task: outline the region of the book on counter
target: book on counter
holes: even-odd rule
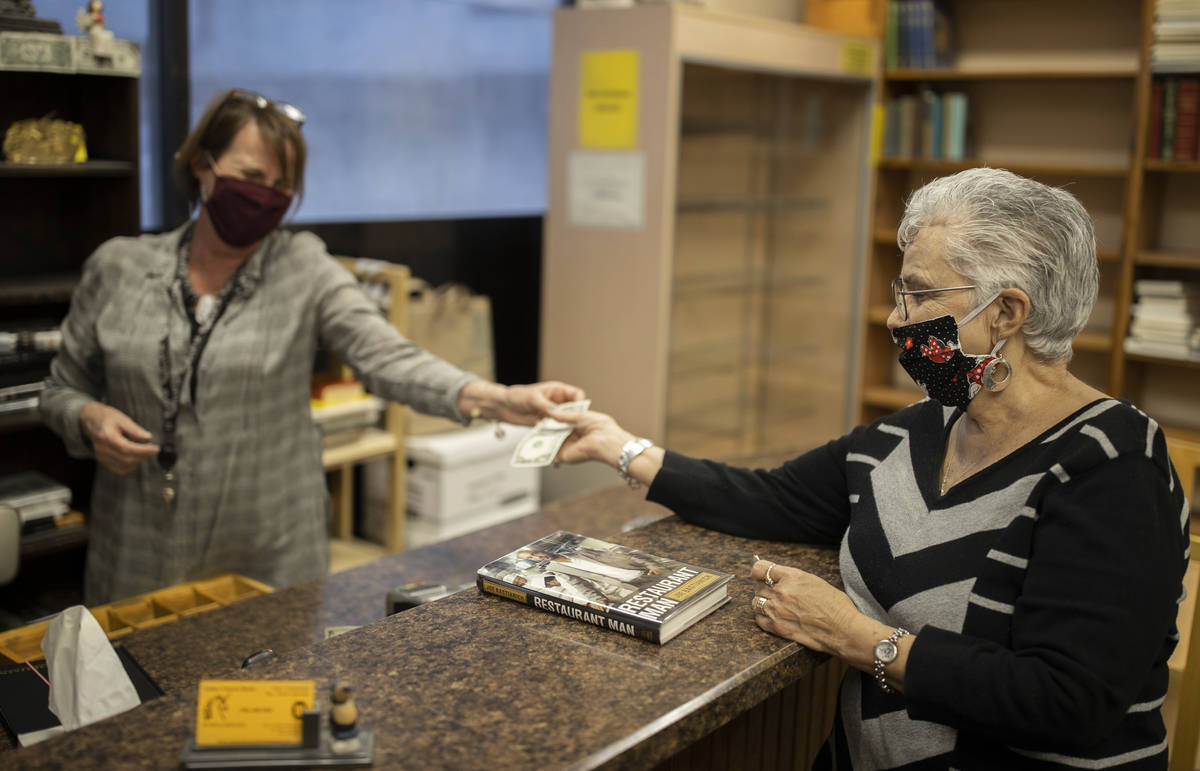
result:
[[[729,600],[726,587],[733,575],[565,531],[557,531],[485,565],[477,571],[477,586],[480,591],[662,645]]]

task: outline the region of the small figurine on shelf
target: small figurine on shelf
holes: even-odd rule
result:
[[[335,753],[341,753],[357,751],[359,747],[358,729],[356,725],[358,714],[351,687],[344,683],[339,683],[331,689],[330,729],[332,741],[331,748]]]
[[[76,19],[77,25],[81,31],[88,33],[92,46],[92,54],[98,57],[112,57],[114,34],[106,28],[102,0],[88,0],[86,7],[77,11]]]

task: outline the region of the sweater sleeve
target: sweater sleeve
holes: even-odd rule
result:
[[[108,275],[114,268],[106,257],[117,244],[114,240],[102,245],[84,264],[80,282],[73,293],[68,313],[60,326],[61,340],[59,350],[52,362],[39,402],[39,411],[44,423],[63,439],[66,448],[71,457],[93,458],[92,446],[83,433],[78,416],[85,404],[105,398],[105,360],[96,333],[96,320],[107,304],[106,282],[117,277]]]
[[[915,638],[906,666],[905,692],[910,717],[940,722],[992,737],[1011,746],[1032,750],[1071,743],[1082,749],[1099,742],[1114,729],[1138,698],[1149,672],[1165,658],[1164,641],[1173,628],[1186,557],[1180,524],[1181,494],[1170,489],[1161,468],[1145,455],[1123,455],[1047,491],[1040,508],[1021,596],[1013,608],[1011,648],[926,625]]]
[[[477,377],[443,360],[404,337],[389,323],[347,272],[330,257],[324,256],[320,261],[322,277],[318,306],[320,332],[323,343],[340,356],[371,393],[412,407],[421,412],[465,423],[467,419],[458,412],[457,401],[460,390]]]
[[[816,448],[772,470],[738,468],[712,461],[695,459],[667,450],[663,465],[648,491],[648,499],[671,509],[685,521],[737,536],[762,539],[830,544],[839,542],[849,522],[849,500],[844,461],[849,438],[843,437]]]

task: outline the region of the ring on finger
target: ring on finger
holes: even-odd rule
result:
[[[775,581],[771,577],[771,573],[772,569],[776,566],[776,563],[771,563],[767,568],[765,572],[764,579],[765,584],[769,587],[773,587],[775,585]]]
[[[765,615],[765,608],[768,598],[763,596],[754,597],[753,606],[755,613]]]

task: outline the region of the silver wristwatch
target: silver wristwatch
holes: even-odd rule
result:
[[[643,438],[635,438],[627,442],[623,447],[617,465],[618,474],[627,482],[631,489],[638,489],[639,485],[636,479],[629,475],[628,468],[631,462],[644,451],[654,445],[650,440]]]
[[[887,638],[877,643],[874,648],[874,676],[880,688],[886,693],[892,693],[895,691],[886,683],[885,667],[896,659],[898,652],[897,640],[901,637],[911,633],[901,627],[897,629]]]

